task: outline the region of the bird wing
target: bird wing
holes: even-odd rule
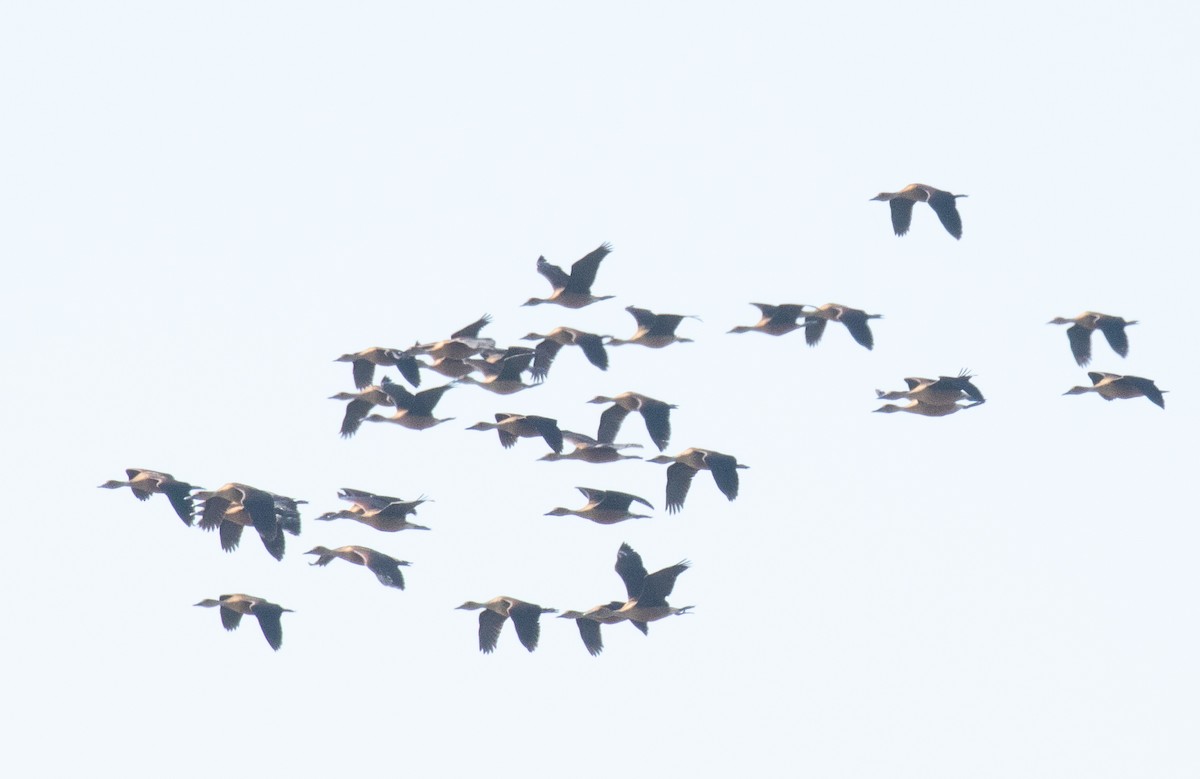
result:
[[[363,421],[375,404],[368,400],[360,399],[351,400],[347,405],[340,431],[341,437],[346,438],[352,437],[359,429]]]
[[[221,546],[223,551],[230,552],[235,550],[239,545],[242,534],[243,526],[237,523],[230,521],[221,521],[219,528],[219,537]]]
[[[399,567],[405,563],[389,556],[369,549],[367,554],[359,553],[365,560],[365,565],[377,578],[383,585],[403,590],[405,586],[404,579]]]
[[[1085,367],[1091,360],[1091,340],[1092,330],[1076,324],[1066,329],[1072,353],[1079,367]]]
[[[595,656],[599,655],[603,649],[603,645],[601,633],[601,624],[595,620],[583,618],[577,618],[576,621],[582,640],[590,655]]]
[[[193,486],[180,482],[171,482],[159,487],[166,496],[177,514],[186,525],[191,526],[193,522],[194,508],[193,500],[190,492]]]
[[[371,361],[364,359],[355,359],[352,365],[353,377],[356,388],[363,389],[371,385],[373,382],[375,366]]]
[[[534,381],[539,382],[544,380],[555,358],[563,346],[557,342],[546,338],[534,348],[534,359],[531,374]]]
[[[230,501],[225,498],[215,495],[205,499],[202,504],[201,517],[198,524],[201,529],[209,531],[217,528],[222,524],[222,520],[230,505]]]
[[[600,443],[614,443],[620,428],[629,411],[621,406],[615,404],[603,412],[600,418],[597,439]]]
[[[677,564],[661,570],[647,576],[644,581],[641,591],[637,597],[638,605],[642,607],[666,606],[666,598],[672,591],[677,577],[691,565],[686,560]]]
[[[282,560],[285,552],[286,541],[284,535],[278,527],[275,527],[272,533],[268,534],[258,531],[264,546],[272,557],[277,560]]]
[[[414,356],[396,352],[393,356],[395,360],[395,365],[402,376],[406,380],[414,387],[420,386],[420,367],[421,363]]]
[[[827,320],[821,317],[807,317],[805,321],[805,339],[808,346],[816,346],[820,341],[825,331]]]
[[[385,376],[381,381],[379,387],[392,401],[397,408],[412,411],[417,396],[410,392],[404,387],[392,381]]]
[[[277,517],[274,501],[270,495],[260,491],[243,491],[241,502],[243,508],[249,515],[255,528],[264,539],[264,543],[269,538],[279,535],[279,521]]]
[[[539,621],[542,611],[541,607],[533,604],[519,603],[511,606],[509,610],[509,615],[512,620],[519,639],[523,646],[530,652],[534,651],[537,647],[540,634],[540,628]]]
[[[641,497],[631,494],[612,490],[608,490],[603,492],[603,497],[598,507],[601,508],[628,511],[632,502],[639,502],[652,510],[654,506]]]
[[[607,370],[609,362],[607,353],[601,336],[589,333],[582,333],[576,337],[576,342],[580,347],[588,361],[596,367],[602,370]]]
[[[263,634],[271,648],[277,651],[282,643],[282,634],[281,621],[282,607],[272,603],[258,602],[253,607],[251,613],[257,618]]]
[[[477,339],[482,328],[492,321],[490,315],[484,314],[481,318],[451,334],[450,339]]]
[[[1113,320],[1102,320],[1096,325],[1103,333],[1106,339],[1114,352],[1123,357],[1127,356],[1129,346],[1124,322]]]
[[[497,374],[497,381],[519,381],[523,372],[529,367],[535,356],[535,350],[529,349],[524,351],[510,353],[502,359],[500,368]]]
[[[682,509],[693,478],[696,472],[693,468],[682,463],[675,463],[667,468],[666,503],[668,513],[675,513]]]
[[[652,441],[661,452],[665,449],[669,441],[671,433],[669,416],[672,406],[662,401],[647,401],[642,404],[640,411],[648,433]],[[615,439],[615,428],[614,437],[607,442],[612,443]]]
[[[453,385],[448,384],[428,389],[418,393],[414,397],[408,409],[411,413],[420,416],[427,416],[432,415],[434,408],[440,400],[446,391],[450,389]]]
[[[526,420],[532,423],[540,435],[555,453],[561,453],[564,445],[562,433],[555,419],[538,416],[527,416]]]
[[[479,615],[479,645],[481,652],[487,654],[495,650],[500,634],[507,617],[485,608]]]
[[[929,194],[928,202],[939,218],[946,230],[956,239],[960,239],[963,231],[961,219],[956,206],[956,198],[948,192],[934,191]]]
[[[669,336],[674,335],[676,329],[684,317],[683,315],[671,314],[659,314],[654,317],[653,322],[649,329],[648,336]]]
[[[869,350],[873,349],[873,336],[869,326],[869,317],[863,312],[847,310],[843,310],[839,319],[846,327],[855,341]]]
[[[539,257],[537,264],[537,271],[547,279],[555,290],[564,289],[570,284],[571,278],[568,274],[559,267],[550,263],[543,257]]]
[[[619,549],[614,569],[623,581],[627,593],[627,597],[631,599],[637,597],[642,588],[643,583],[647,575],[642,559],[639,554],[626,543],[622,543]]]
[[[657,319],[657,315],[650,310],[630,306],[625,309],[634,317],[637,324],[640,329],[644,328],[648,331],[653,327]]]
[[[889,201],[891,212],[891,217],[894,231],[897,236],[904,236],[908,231],[910,227],[913,209],[915,201],[909,200],[905,198],[894,198]]]
[[[229,631],[235,630],[240,624],[242,613],[221,605],[218,610],[219,610],[223,627]]]
[[[1156,405],[1165,409],[1165,400],[1163,396],[1163,392],[1159,390],[1152,380],[1140,377],[1132,376],[1127,376],[1123,379],[1132,386],[1138,389],[1149,399]]]
[[[720,491],[732,502],[737,496],[739,484],[736,459],[729,455],[710,453],[705,456],[705,461]]]
[[[596,276],[600,262],[612,251],[611,244],[605,243],[573,264],[568,284],[566,285],[567,291],[577,294],[588,294]]]

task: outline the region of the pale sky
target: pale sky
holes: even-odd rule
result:
[[[5,677],[5,775],[250,776],[392,771],[413,777],[787,776],[912,779],[1194,777],[1200,768],[1200,529],[1194,516],[1197,367],[1179,347],[1196,281],[1197,12],[1193,3],[743,4],[56,3],[6,4],[0,29],[1,250],[10,273],[0,292],[10,377],[3,406],[9,492]],[[635,330],[625,305],[699,316],[680,325],[693,344],[612,349],[605,374],[566,349],[543,386],[503,398],[466,385],[447,394],[437,411],[456,420],[425,432],[368,424],[350,441],[337,436],[344,405],[326,398],[353,385],[340,353],[438,339],[487,312],[501,344],[563,324],[625,338]],[[499,412],[540,414],[592,435],[602,409],[585,401],[631,389],[677,404],[669,454],[697,445],[749,463],[732,504],[700,473],[681,514],[666,514],[662,465],[541,463],[540,441],[503,450],[494,435],[464,429]],[[478,652],[476,615],[453,607],[503,594],[577,610],[623,596],[612,563],[625,541],[655,570],[688,558],[670,601],[695,613],[654,623],[647,638],[623,624],[604,627],[605,653],[589,658],[571,622],[543,617],[540,649],[528,654],[507,626],[493,656]],[[161,495],[141,505],[127,492],[95,489],[130,466],[163,470],[206,488],[239,481],[306,500],[304,532],[276,563],[251,534],[229,555],[214,535],[184,527]],[[1087,309],[1134,318],[1127,360],[1097,340],[1092,369],[1150,377],[1168,392],[1165,411],[1146,401],[1061,396],[1087,378],[1052,319]],[[749,302],[844,303],[881,314],[870,353],[833,325],[821,345],[725,331],[758,318]],[[969,367],[989,402],[945,419],[875,414],[875,391]],[[415,518],[433,531],[384,534],[350,522],[316,523],[343,486],[432,501]],[[616,298],[578,311],[519,303],[551,291],[534,266],[539,254],[564,267],[606,240],[614,245],[593,290]],[[908,237],[893,236],[886,205],[868,199],[915,181],[963,194],[961,242],[919,204]],[[282,650],[272,653],[251,618],[232,634],[197,600],[246,591],[285,605]],[[575,485],[619,489],[650,499],[654,517],[606,527],[545,511],[583,505]],[[318,569],[301,553],[315,545],[363,544],[412,562],[401,593],[342,561]],[[636,418],[620,437],[653,448]]]

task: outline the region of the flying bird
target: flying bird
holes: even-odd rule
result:
[[[602,413],[596,438],[601,443],[613,444],[623,422],[630,413],[637,412],[641,414],[648,433],[655,446],[661,451],[668,445],[671,433],[669,412],[677,406],[634,392],[625,392],[613,397],[598,396],[587,402],[595,404],[613,403],[614,405]]]
[[[479,648],[485,654],[490,654],[495,650],[501,631],[506,621],[511,618],[521,644],[531,653],[537,648],[540,634],[539,618],[542,613],[557,613],[556,609],[546,608],[511,597],[501,596],[482,603],[468,601],[456,608],[466,610],[482,610],[479,617]]]
[[[650,517],[648,515],[640,515],[630,511],[631,503],[636,502],[653,509],[652,505],[644,499],[635,495],[612,490],[606,490],[584,487],[576,487],[587,498],[588,503],[580,509],[555,508],[545,514],[547,516],[560,516],[573,515],[604,525],[613,524],[629,519]]]
[[[675,331],[684,318],[699,318],[693,315],[657,314],[647,309],[629,306],[624,309],[634,317],[638,328],[629,339],[610,338],[606,345],[613,346],[636,344],[657,349],[676,343],[690,343],[693,339],[677,336]]]
[[[1163,396],[1167,391],[1160,390],[1152,380],[1142,377],[1099,372],[1087,372],[1093,386],[1075,386],[1063,394],[1071,395],[1095,392],[1108,401],[1115,399],[1128,399],[1145,397],[1160,408],[1166,408]]]
[[[1126,320],[1121,317],[1087,311],[1073,318],[1056,317],[1047,323],[1059,325],[1067,324],[1072,325],[1067,330],[1071,351],[1079,367],[1087,366],[1091,360],[1091,338],[1094,331],[1098,330],[1102,332],[1112,349],[1121,357],[1127,357],[1129,346],[1125,327],[1139,323],[1135,320]]]
[[[409,566],[410,562],[400,560],[373,549],[363,546],[350,545],[332,549],[319,545],[304,554],[317,555],[317,560],[309,565],[324,566],[336,558],[355,564],[364,566],[373,573],[384,586],[404,590],[405,584],[400,566]]]
[[[550,263],[543,257],[539,257],[537,263],[537,271],[551,283],[553,290],[548,298],[531,298],[522,305],[531,306],[546,303],[551,303],[573,309],[578,309],[599,301],[611,299],[612,295],[594,296],[591,291],[600,263],[612,250],[611,244],[605,243],[573,264],[569,274],[559,267]]]
[[[736,457],[711,450],[696,448],[690,448],[674,456],[660,455],[647,462],[662,464],[672,463],[667,470],[666,501],[668,513],[675,513],[681,510],[689,490],[693,478],[699,470],[709,470],[722,494],[731,502],[738,496],[739,482],[737,470],[750,468],[749,466],[737,463]]]
[[[805,326],[806,343],[810,346],[816,346],[821,340],[828,322],[839,322],[845,326],[854,340],[869,350],[873,350],[874,340],[869,325],[869,320],[883,318],[878,314],[869,314],[862,310],[834,303],[821,306],[810,312],[806,313]]]
[[[961,194],[955,194],[922,184],[910,184],[898,192],[893,193],[883,192],[872,198],[871,201],[888,201],[891,209],[891,215],[894,231],[897,236],[904,236],[908,231],[911,223],[913,207],[916,202],[927,202],[937,215],[945,228],[956,240],[962,237],[962,222],[956,206],[956,199],[968,196]]]
[[[222,624],[226,630],[231,631],[237,628],[243,615],[251,615],[257,619],[264,636],[272,649],[277,651],[282,643],[281,613],[294,611],[258,597],[239,593],[222,595],[217,599],[206,599],[194,605],[200,607],[219,607]]]
[[[194,517],[194,506],[192,492],[201,488],[178,480],[168,473],[136,468],[130,468],[125,470],[127,477],[127,481],[109,480],[98,487],[112,490],[128,486],[138,501],[147,501],[153,493],[165,494],[179,518],[187,525],[191,527]]]

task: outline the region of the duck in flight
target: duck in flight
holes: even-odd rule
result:
[[[1063,394],[1070,395],[1095,392],[1108,401],[1115,399],[1128,399],[1145,397],[1161,408],[1165,408],[1164,390],[1160,390],[1152,380],[1142,377],[1099,372],[1087,372],[1093,386],[1075,386]]]
[[[1127,356],[1129,346],[1125,328],[1137,324],[1137,320],[1126,320],[1121,317],[1087,311],[1072,318],[1056,317],[1047,324],[1064,325],[1071,325],[1067,330],[1071,351],[1079,367],[1086,367],[1091,362],[1091,344],[1092,334],[1097,330],[1102,332],[1113,351],[1123,358]]]
[[[125,470],[127,477],[127,481],[110,480],[98,486],[107,489],[117,489],[128,486],[139,501],[148,500],[153,493],[160,493],[166,495],[176,513],[186,525],[191,526],[194,518],[194,508],[192,492],[201,488],[178,480],[168,473],[136,468],[130,468]]]
[[[317,555],[317,560],[309,565],[324,566],[336,558],[355,564],[364,566],[373,573],[384,586],[404,590],[405,582],[399,567],[411,565],[408,561],[399,560],[376,550],[363,546],[350,545],[332,549],[319,545],[304,554]]]
[[[271,648],[276,651],[281,647],[282,641],[281,614],[292,610],[258,597],[240,593],[220,595],[218,599],[205,599],[194,605],[200,607],[219,607],[222,623],[226,630],[231,631],[237,628],[243,615],[251,615],[257,619],[263,634]]]
[[[547,303],[558,305],[573,309],[578,309],[599,301],[611,299],[612,295],[598,296],[592,295],[591,288],[595,280],[600,263],[612,250],[611,244],[605,243],[574,263],[569,274],[560,267],[550,263],[543,257],[539,257],[537,263],[537,271],[551,283],[553,290],[550,296],[544,299],[533,297],[522,305],[529,306]]]
[[[955,239],[961,239],[963,229],[961,219],[956,206],[956,199],[968,196],[963,194],[955,194],[922,184],[911,184],[896,193],[882,192],[870,199],[874,201],[889,201],[893,226],[896,236],[904,236],[908,231],[911,223],[913,207],[918,202],[927,202],[937,215],[945,228]]]
[[[468,601],[456,608],[464,610],[481,610],[479,618],[479,649],[485,654],[491,654],[495,649],[502,629],[506,621],[511,618],[521,644],[531,653],[537,648],[540,634],[539,618],[542,613],[557,613],[556,609],[548,608],[507,596],[499,596],[483,603]]]
[[[869,314],[862,310],[834,303],[829,303],[816,308],[812,311],[805,314],[805,336],[808,347],[816,346],[821,340],[828,322],[838,322],[845,325],[850,334],[855,341],[869,350],[873,349],[873,335],[869,326],[869,320],[883,318],[880,314]]]
[[[612,397],[598,396],[587,402],[595,404],[613,403],[613,405],[602,413],[596,438],[601,443],[613,444],[621,426],[627,416],[634,411],[641,414],[648,434],[659,451],[663,451],[669,443],[671,433],[670,422],[670,411],[677,406],[634,392],[625,392]]]
[[[696,448],[690,448],[674,456],[660,455],[647,462],[662,464],[672,463],[667,470],[666,501],[668,513],[675,513],[681,510],[689,490],[693,477],[701,470],[709,470],[722,494],[730,501],[735,500],[738,494],[739,486],[738,469],[748,469],[749,466],[737,463],[736,457],[711,450]]]

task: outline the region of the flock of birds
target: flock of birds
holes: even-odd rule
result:
[[[364,421],[389,422],[410,430],[424,430],[452,420],[434,415],[443,395],[455,386],[474,385],[498,395],[510,395],[545,381],[560,350],[577,346],[591,365],[603,371],[609,367],[608,347],[635,344],[657,349],[692,340],[675,333],[687,316],[628,306],[637,328],[626,340],[563,326],[522,338],[537,345],[501,347],[480,333],[492,319],[486,315],[441,340],[403,349],[374,347],[336,358],[351,363],[355,390],[331,396],[347,404],[340,431],[344,438],[355,436]],[[271,557],[283,560],[286,534],[300,535],[299,500],[236,482],[209,491],[154,470],[126,469],[126,479],[105,481],[101,488],[129,488],[139,501],[163,493],[185,525],[217,531],[222,550],[235,551],[246,527],[254,528]],[[501,412],[466,429],[496,432],[502,447],[511,448],[522,438],[539,439],[550,449],[541,460],[573,459],[596,465],[641,457],[624,452],[642,445],[616,442],[627,416],[639,413],[651,442],[662,453],[670,441],[673,404],[632,391],[590,400],[605,405],[594,436],[561,428],[554,418]],[[646,635],[649,623],[692,610],[667,603],[679,575],[690,566],[686,560],[650,574],[629,544],[621,544],[615,566],[626,595],[582,611],[564,610],[558,617],[574,620],[586,649],[593,656],[602,652],[601,625],[628,621]],[[757,324],[734,327],[729,333],[757,332],[778,337],[803,328],[808,346],[819,344],[830,321],[844,325],[855,342],[870,350],[875,345],[869,322],[882,316],[834,303],[819,305],[753,303],[762,313]],[[903,406],[888,402],[875,411],[941,417],[985,403],[985,397],[965,370],[954,376],[905,377],[906,390],[876,391],[879,400],[908,402]],[[696,473],[708,470],[721,493],[731,502],[739,495],[739,470],[749,467],[728,454],[693,446],[675,455],[659,454],[647,462],[666,465],[665,507],[670,514],[681,511]],[[482,653],[494,652],[505,621],[511,620],[520,643],[532,653],[538,645],[541,615],[558,611],[507,595],[481,602],[465,601],[458,609],[479,610],[478,641]],[[593,294],[592,285],[611,246],[603,244],[564,270],[539,256],[536,268],[553,287],[548,298],[529,298],[525,306],[548,304],[576,310],[614,296]],[[426,498],[410,500],[344,487],[338,494],[351,508],[323,513],[316,520],[350,519],[382,532],[430,529],[409,521]],[[894,233],[901,237],[909,230],[916,202],[928,203],[950,235],[961,239],[962,224],[955,201],[963,196],[914,183],[896,193],[882,193],[871,199],[889,202]],[[1093,333],[1100,330],[1114,352],[1125,358],[1129,350],[1125,329],[1137,322],[1093,311],[1070,318],[1056,317],[1049,324],[1066,325],[1071,352],[1081,368],[1091,362]],[[292,610],[260,597],[237,592],[199,601],[196,606],[218,608],[225,629],[237,629],[243,615],[255,616],[272,650],[282,645],[281,615]],[[554,507],[547,516],[576,516],[602,525],[649,516],[636,511],[655,508],[646,498],[617,490],[578,486],[587,502],[580,509]],[[402,568],[411,564],[365,546],[315,547],[304,554],[316,556],[313,566],[324,566],[337,559],[365,567],[385,586],[404,590]],[[1107,400],[1143,397],[1164,408],[1163,393],[1150,378],[1090,371],[1091,386],[1074,386],[1063,394],[1096,393]],[[424,371],[439,374],[450,382],[417,392]],[[378,368],[395,368],[412,390],[386,376],[374,383]],[[372,413],[376,407],[392,409],[390,414]]]

